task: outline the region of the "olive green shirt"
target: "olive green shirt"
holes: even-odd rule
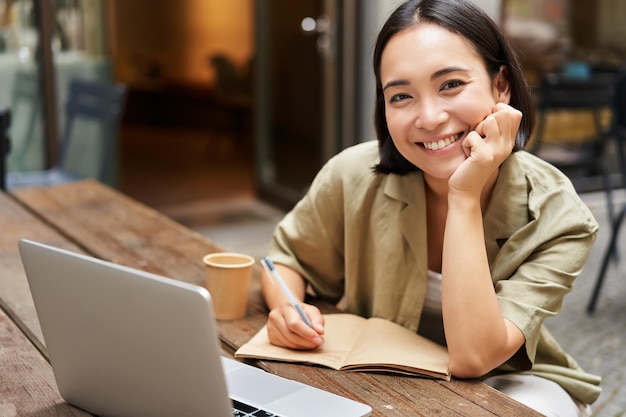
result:
[[[379,161],[377,141],[371,141],[351,147],[332,158],[319,172],[305,197],[288,213],[275,230],[269,253],[274,262],[289,266],[303,275],[317,296],[337,303],[345,311],[367,317],[374,316],[389,319],[417,332],[427,287],[427,250],[425,186],[421,171],[402,176],[375,174],[372,167]],[[555,168],[525,151],[513,154],[503,163],[484,219],[485,242],[492,276],[502,314],[519,327],[525,336],[525,346],[496,371],[527,371],[556,381],[574,397],[586,404],[592,404],[600,394],[600,378],[586,373],[562,350],[543,325],[544,319],[559,312],[564,297],[583,268],[596,237],[598,226],[590,211],[578,196],[567,177]]]

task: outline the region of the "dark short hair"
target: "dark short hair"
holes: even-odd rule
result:
[[[511,90],[510,105],[522,112],[523,116],[517,135],[513,152],[524,148],[531,136],[535,120],[535,110],[532,95],[513,47],[494,21],[481,9],[469,0],[409,0],[397,8],[388,19],[379,33],[373,56],[373,62],[376,81],[375,124],[381,161],[374,168],[375,172],[387,174],[392,173],[403,175],[419,169],[401,155],[394,145],[389,132],[385,116],[385,105],[380,72],[383,51],[391,38],[397,33],[425,22],[433,23],[461,36],[470,42],[484,61],[489,74],[494,78],[499,72],[502,65],[506,67]]]

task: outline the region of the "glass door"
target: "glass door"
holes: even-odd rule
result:
[[[0,91],[0,107],[11,111],[11,120],[9,131],[11,145],[7,160],[8,171],[39,170],[50,164],[49,151],[45,146],[46,126],[44,117],[45,97],[41,81],[44,70],[42,64],[46,50],[40,47],[42,35],[40,32],[44,7],[49,4],[42,5],[30,0],[0,0],[0,82],[3,87]]]
[[[347,131],[354,125],[353,106],[343,93],[356,80],[345,75],[355,60],[344,60],[346,45],[354,44],[356,1],[316,0],[297,2],[290,0],[273,0],[269,2],[257,2],[256,106],[255,127],[257,184],[259,198],[286,209],[290,208],[302,197],[313,178],[324,162],[355,139]]]
[[[4,87],[0,92],[0,107],[10,108],[12,116],[10,129],[11,149],[7,162],[8,170],[12,172],[40,170],[55,166],[58,158],[60,130],[64,128],[64,107],[69,81],[74,78],[111,79],[110,60],[106,43],[106,4],[104,0],[92,0],[88,2],[77,0],[38,1],[34,0],[0,0],[0,79]],[[79,134],[88,135],[82,129]]]

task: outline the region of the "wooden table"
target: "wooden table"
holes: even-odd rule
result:
[[[87,180],[60,186],[14,190],[9,194],[0,192],[0,416],[72,416],[89,415],[64,402],[58,393],[38,321],[16,244],[20,238],[27,238],[201,286],[205,277],[202,258],[205,254],[223,250],[219,246],[159,213],[96,181]],[[371,405],[374,416],[532,416],[538,414],[478,381],[444,381],[379,374],[344,372],[309,366],[257,360],[254,364],[270,372],[316,386]],[[225,354],[231,355],[265,324],[267,312],[260,295],[260,268],[254,270],[247,316],[242,320],[217,322]],[[324,311],[332,311],[333,307],[321,305]]]

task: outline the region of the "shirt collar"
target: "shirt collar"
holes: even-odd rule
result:
[[[503,162],[488,206],[483,219],[486,242],[489,252],[497,251],[512,234],[528,223],[529,219],[529,196],[530,188],[523,164],[521,164],[518,157],[515,152]],[[425,231],[426,223],[425,186],[422,171],[417,171],[406,175],[388,174],[383,187],[385,194],[391,198],[401,201],[406,205],[401,216],[408,222],[421,222]],[[426,242],[413,240],[413,234],[405,234],[414,251],[417,252],[417,245]]]

